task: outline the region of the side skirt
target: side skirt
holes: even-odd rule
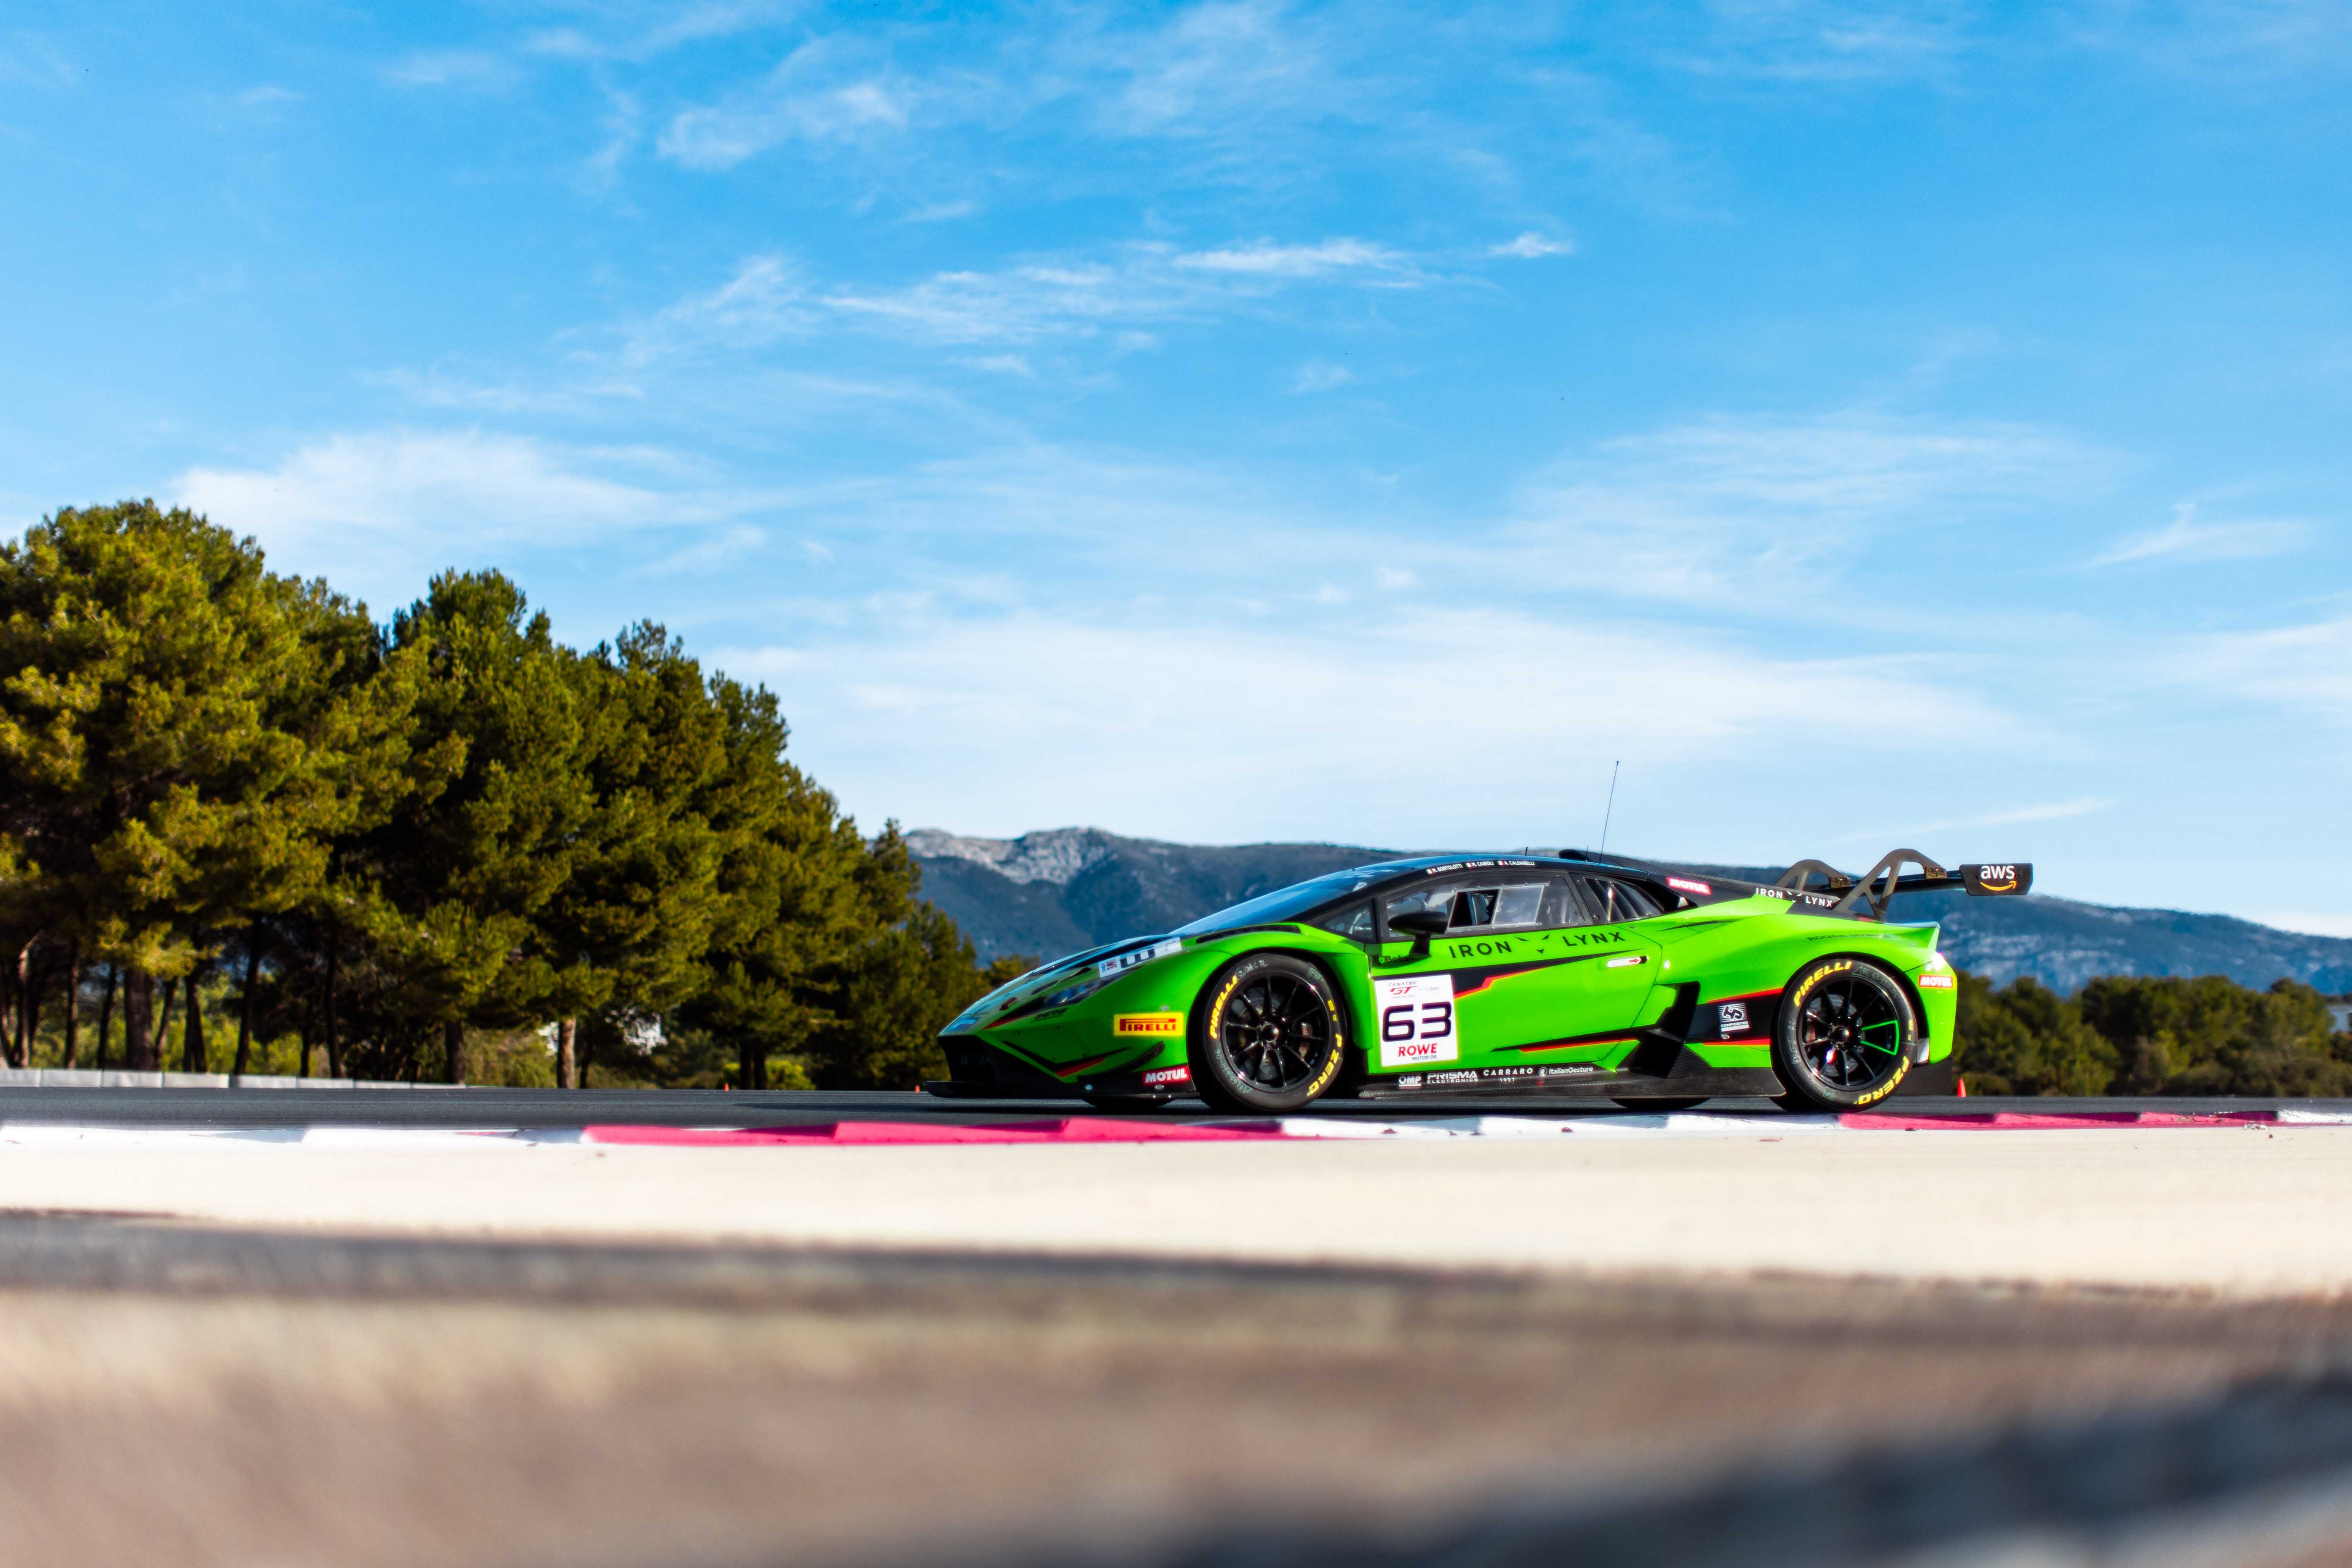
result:
[[[1687,1050],[1682,1050],[1664,1073],[1627,1070],[1568,1074],[1557,1068],[1495,1068],[1378,1077],[1365,1083],[1358,1091],[1359,1100],[1417,1098],[1432,1095],[1558,1099],[1725,1098],[1771,1098],[1788,1091],[1771,1068],[1720,1068],[1709,1067]]]

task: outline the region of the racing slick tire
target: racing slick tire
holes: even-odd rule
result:
[[[1891,973],[1864,959],[1835,957],[1818,960],[1799,972],[1783,994],[1774,1025],[1772,1064],[1787,1092],[1774,1099],[1786,1110],[1836,1112],[1867,1108],[1892,1094],[1908,1072],[1910,1049],[1921,1031],[1917,1013],[1902,984]]]
[[[1705,1103],[1709,1097],[1673,1097],[1642,1098],[1612,1097],[1614,1103],[1629,1110],[1656,1113],[1685,1110]]]
[[[1302,959],[1274,952],[1244,954],[1217,973],[1202,993],[1191,1022],[1189,1057],[1192,1089],[1212,1110],[1251,1114],[1297,1110],[1328,1090],[1339,1077],[1346,1057],[1343,1015],[1332,983],[1319,967]]]

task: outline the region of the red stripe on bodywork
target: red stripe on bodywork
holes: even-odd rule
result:
[[[583,1129],[584,1141],[599,1144],[676,1147],[804,1147],[829,1145],[1031,1144],[1069,1142],[1118,1142],[1261,1140],[1283,1137],[1279,1124],[1272,1121],[1210,1126],[1176,1123],[1159,1125],[1096,1118],[1074,1118],[976,1125],[894,1121],[841,1121],[770,1128],[709,1129],[619,1124],[593,1125]]]
[[[2274,1111],[2199,1113],[2149,1111],[2001,1112],[1949,1116],[1915,1116],[1888,1112],[1852,1112],[1840,1115],[1840,1125],[1856,1130],[1905,1131],[2031,1130],[2091,1130],[2184,1127],[2274,1126],[2279,1119]]]

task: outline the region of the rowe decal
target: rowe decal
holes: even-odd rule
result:
[[[1185,1032],[1184,1016],[1172,1012],[1116,1015],[1113,1019],[1115,1035],[1121,1037],[1137,1037],[1180,1038]]]
[[[1459,1046],[1452,975],[1440,974],[1374,979],[1374,1015],[1380,1028],[1380,1064],[1387,1068],[1458,1060]]]
[[[1189,1067],[1181,1065],[1175,1067],[1148,1071],[1141,1075],[1141,1082],[1146,1088],[1180,1086],[1190,1083]]]

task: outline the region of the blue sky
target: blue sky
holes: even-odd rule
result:
[[[2046,890],[2352,932],[2352,846],[2344,831],[2352,651],[2345,518],[2352,486],[2352,12],[2340,4],[1696,5],[984,6],[553,4],[70,6],[17,0],[0,27],[0,521],[129,494],[186,501],[389,614],[446,564],[505,568],[582,643],[650,616],[713,663],[781,693],[799,758],[861,817],[995,836],[1074,822],[1195,842],[1313,837],[1403,846],[1590,842],[1622,758],[1612,843],[1635,851],[1739,860],[1864,859],[1900,840],[1952,858],[2033,858]]]

